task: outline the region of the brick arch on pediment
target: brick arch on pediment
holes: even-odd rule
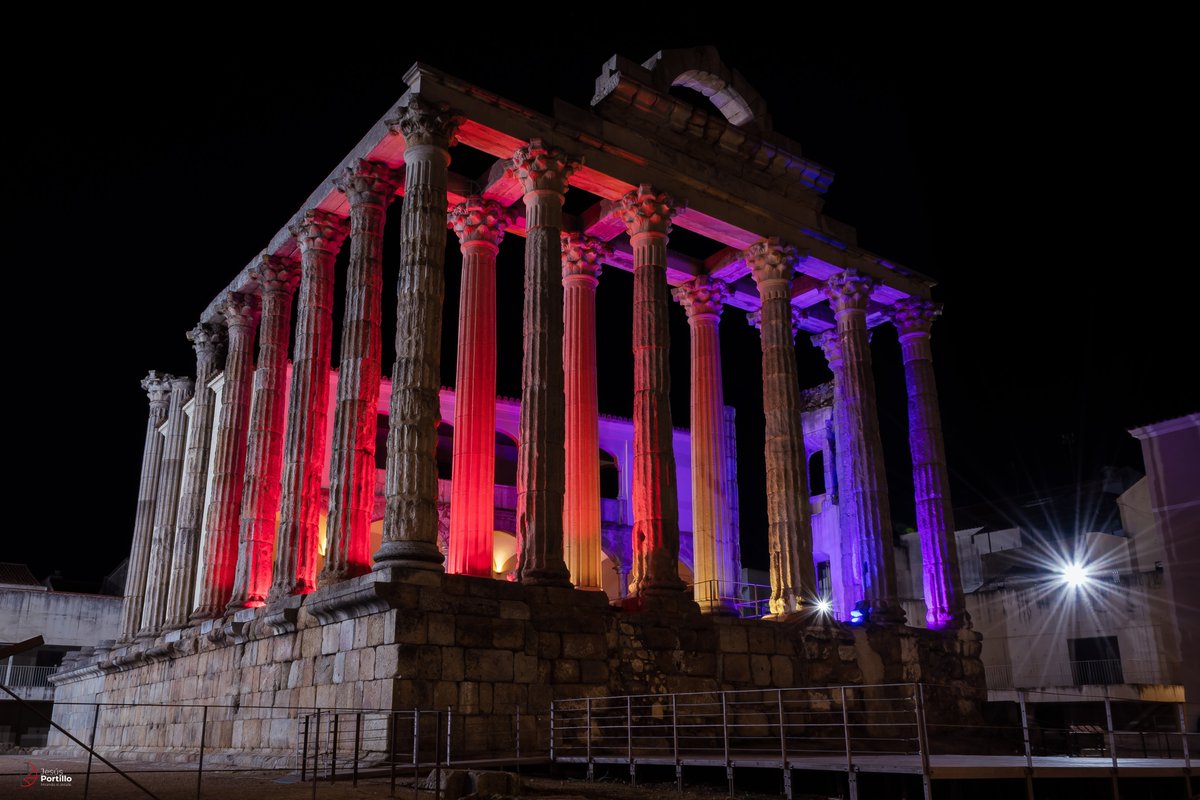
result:
[[[681,86],[694,90],[706,97],[732,125],[766,131],[771,129],[770,116],[764,99],[745,79],[740,73],[726,65],[714,47],[661,50],[645,65],[662,85]]]

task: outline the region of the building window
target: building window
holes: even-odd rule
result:
[[[824,453],[821,449],[812,454],[808,461],[808,472],[810,496],[820,495],[826,492],[825,480],[824,457]]]
[[[1116,636],[1068,639],[1068,648],[1074,685],[1111,685],[1124,683],[1118,640]]]
[[[830,563],[829,561],[822,561],[817,564],[817,593],[819,598],[828,599],[832,597],[832,585]]]

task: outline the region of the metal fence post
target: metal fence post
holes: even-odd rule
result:
[[[414,800],[417,800],[418,795],[419,759],[420,721],[420,710],[414,707],[413,712],[413,738],[412,753],[413,775],[413,794]]]
[[[89,752],[85,780],[83,798],[87,800],[89,794],[90,780],[95,744],[95,740],[98,720],[101,704],[97,703],[94,708],[93,722],[88,749]],[[1183,719],[1181,711],[1181,720]]]
[[[205,738],[207,719],[208,706],[206,704],[202,710],[202,720],[200,736],[199,759],[197,778],[196,799],[200,800],[202,792],[202,784],[205,746]]]
[[[627,732],[627,757],[630,773],[631,784],[636,786],[636,766],[633,758],[632,745],[632,696],[626,696],[626,718]]]
[[[358,779],[360,748],[360,743],[362,724],[362,712],[357,712],[355,720],[354,755],[353,754],[352,776],[352,785],[357,788]]]
[[[673,748],[673,757],[675,766],[677,791],[681,793],[683,789],[682,774],[682,764],[680,759],[679,748],[676,695],[672,692],[671,697],[671,717]]]
[[[312,780],[312,796],[315,800],[318,780],[317,770],[319,751],[320,729],[320,709],[318,708],[315,713],[313,736],[313,757]]]
[[[1178,714],[1181,737],[1181,742],[1184,764],[1184,774],[1186,793],[1186,797],[1192,797],[1191,765],[1189,743],[1189,736],[1187,728],[1186,708],[1184,703],[1178,703]]]
[[[590,781],[594,780],[594,764],[592,756],[592,701],[590,697],[586,699],[586,730],[587,778]],[[1183,719],[1182,710],[1181,712],[1181,720]]]
[[[1017,693],[1020,711],[1024,750],[1026,763],[1025,774],[1026,800],[1034,800],[1033,781],[1033,769],[1031,749],[1031,741],[1027,709],[1026,692],[1018,689]]]
[[[787,800],[792,800],[793,795],[790,769],[788,763],[784,709],[782,698],[782,689],[777,689],[777,708],[779,724],[780,755],[784,795]]]
[[[307,778],[307,762],[308,754],[309,732],[311,718],[311,714],[304,717],[304,725],[300,764],[300,779],[303,783]]]
[[[397,741],[398,737],[397,726],[398,717],[397,712],[393,711],[389,715],[388,731],[390,740],[389,743],[389,798],[395,798],[396,771]],[[415,782],[415,769],[414,771],[414,784]]]
[[[434,767],[435,775],[434,779],[435,789],[435,800],[441,800],[441,787],[440,783],[441,773],[441,758],[440,751],[441,729],[441,711],[435,711]]]
[[[842,710],[846,763],[850,800],[858,800],[857,778],[852,755],[851,735],[846,697],[846,687],[842,686],[840,690],[840,694]]]
[[[914,684],[914,697],[915,703],[914,708],[916,720],[918,745],[920,754],[924,800],[932,800],[932,792],[930,776],[928,735],[925,722],[923,684]]]
[[[336,762],[338,746],[339,730],[339,714],[335,712],[333,716],[332,727],[332,735],[330,761],[330,784],[334,783],[336,779]]]
[[[1118,769],[1118,760],[1110,697],[1107,686],[1104,686],[1104,705],[1106,717],[1107,734],[1112,764],[1111,780],[1113,800],[1119,800]]]
[[[730,798],[734,797],[734,784],[733,769],[731,763],[729,751],[729,737],[727,711],[727,696],[725,692],[721,692],[723,752]]]

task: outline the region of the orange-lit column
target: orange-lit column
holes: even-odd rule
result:
[[[380,162],[361,161],[349,168],[338,186],[350,202],[351,249],[347,271],[334,429],[325,564],[319,580],[323,585],[370,572],[370,516],[375,499],[377,409],[381,372],[381,315],[383,236],[386,210],[402,180],[399,172]]]
[[[148,394],[149,408],[132,544],[128,563],[121,624],[120,641],[131,641],[139,630],[145,592],[151,542],[153,531],[155,503],[163,448],[163,438],[158,429],[166,418],[170,394],[170,376],[151,371],[141,382],[141,388]]]
[[[564,557],[573,584],[579,588],[603,590],[600,566],[602,559],[597,374],[597,342],[595,296],[603,259],[612,249],[603,241],[577,233],[564,233],[561,240],[564,299],[563,359],[565,383],[565,432]]]
[[[253,272],[261,291],[261,316],[257,367],[254,377],[235,577],[229,609],[264,605],[271,584],[279,502],[287,402],[287,350],[291,326],[293,296],[300,279],[299,264],[294,260],[264,255]]]
[[[274,601],[296,594],[305,594],[315,589],[322,477],[325,460],[331,356],[335,258],[348,231],[345,219],[319,210],[311,210],[291,229],[299,244],[301,256],[301,282],[298,295],[296,335],[286,433],[280,521],[275,558],[274,578],[268,599]]]
[[[656,192],[649,184],[642,184],[639,189],[627,194],[615,214],[625,223],[634,253],[633,331],[634,377],[634,432],[633,511],[631,593],[636,596],[674,593],[686,588],[678,576],[679,543],[677,484],[669,394],[670,385],[669,366],[668,289],[666,279],[667,242],[675,203],[667,194]]]
[[[515,152],[509,172],[522,184],[527,215],[524,283],[522,389],[519,429],[518,473],[518,581],[530,585],[570,586],[570,577],[563,558],[563,507],[565,486],[564,415],[565,402],[562,351],[563,323],[563,293],[561,277],[562,206],[570,175],[579,168],[579,161],[535,138]]]
[[[498,204],[473,196],[451,209],[448,222],[460,241],[462,261],[455,396],[449,543],[447,573],[491,577],[493,562],[495,431],[497,349],[496,340],[496,257],[509,217]]]
[[[706,276],[697,277],[673,289],[673,295],[687,312],[691,339],[690,374],[692,511],[693,515],[694,598],[704,613],[733,613],[739,578],[737,564],[738,545],[735,539],[727,488],[727,446],[725,406],[723,392],[719,324],[727,289],[726,282]]]

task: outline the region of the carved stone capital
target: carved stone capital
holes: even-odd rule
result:
[[[898,301],[885,312],[891,320],[901,335],[913,333],[929,333],[933,322],[942,314],[943,304],[921,298],[913,297],[906,297]]]
[[[340,250],[341,245],[349,232],[348,221],[342,217],[316,209],[309,209],[300,221],[290,226],[289,231],[297,240],[302,252],[317,250],[335,254]]]
[[[563,232],[561,236],[562,274],[564,281],[575,276],[597,279],[602,272],[602,259],[612,253],[612,247],[602,240],[576,232]]]
[[[454,144],[454,134],[462,121],[462,117],[454,113],[447,104],[431,102],[417,95],[411,96],[407,106],[401,109],[399,115],[386,123],[393,134],[403,135],[407,146],[432,145],[447,149]]]
[[[612,213],[625,224],[628,233],[631,237],[641,233],[651,232],[669,234],[671,230],[671,218],[676,212],[675,202],[671,196],[665,193],[655,191],[651,184],[641,184],[638,189],[627,193],[622,199],[619,207]]]
[[[186,334],[187,339],[191,342],[196,353],[198,362],[214,362],[226,345],[226,332],[222,326],[206,323],[200,323]]]
[[[689,319],[701,317],[719,317],[729,293],[728,286],[725,281],[705,275],[700,275],[672,289],[672,296],[684,307]]]
[[[839,337],[836,329],[830,329],[811,336],[811,340],[814,345],[821,348],[829,366],[832,368],[836,365],[840,364],[842,360],[842,352]]]
[[[185,401],[193,395],[194,383],[193,378],[182,376],[171,378],[169,382],[172,393],[178,393]]]
[[[757,285],[767,281],[791,281],[799,256],[795,247],[776,238],[769,238],[753,243],[743,255]]]
[[[227,327],[231,329],[236,327],[251,328],[257,323],[261,303],[258,298],[252,295],[241,293],[229,292],[221,306],[220,311],[225,319]]]
[[[456,234],[461,244],[465,245],[470,242],[486,242],[498,247],[503,238],[506,227],[512,223],[512,215],[497,203],[477,196],[470,196],[465,201],[454,206],[448,214],[448,225]]]
[[[173,375],[152,370],[141,382],[141,387],[147,394],[151,409],[165,409],[168,403],[171,389],[171,381],[175,379]]]
[[[547,145],[542,139],[530,139],[530,143],[517,149],[506,171],[506,175],[519,181],[525,193],[540,190],[551,191],[562,195],[566,193],[570,176],[582,166],[582,159],[568,155],[560,148]]]
[[[873,288],[876,284],[875,280],[854,270],[846,270],[830,277],[825,283],[823,288],[835,313],[847,310],[865,310]]]
[[[300,281],[301,272],[299,262],[292,258],[263,254],[256,265],[250,271],[251,277],[257,281],[263,294],[275,292],[294,292]]]
[[[403,184],[403,171],[393,168],[382,162],[360,159],[354,164],[348,167],[343,175],[336,183],[336,188],[345,194],[352,207],[367,205],[385,207],[393,200],[398,189]]]

